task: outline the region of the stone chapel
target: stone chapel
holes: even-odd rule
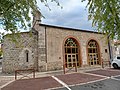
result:
[[[38,12],[34,18],[33,23],[33,27],[31,32],[21,32],[19,35],[21,36],[18,38],[18,42],[17,44],[14,42],[10,40],[9,36],[13,34],[9,34],[5,36],[4,37],[2,49],[3,49],[3,54],[2,71],[5,72],[10,73],[20,69],[33,68],[40,72],[45,71],[49,71],[54,70],[52,71],[58,70],[62,70],[64,66],[64,68],[68,68],[72,67],[72,66],[75,62],[77,66],[77,68],[82,68],[89,67],[87,68],[96,67],[102,67],[102,60],[107,61],[111,60],[110,59],[109,52],[109,46],[107,42],[107,38],[104,34],[93,31],[90,31],[77,29],[65,27],[55,26],[43,24],[40,23],[40,13]]]

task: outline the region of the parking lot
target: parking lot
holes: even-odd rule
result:
[[[120,70],[110,69],[101,69],[97,70],[84,72],[80,72],[68,74],[56,75],[52,75],[51,73],[51,76],[42,77],[33,79],[27,79],[17,80],[9,84],[1,89],[2,90],[45,90],[43,89],[52,90],[119,90],[120,86]]]
[[[98,82],[89,83],[81,85],[77,85],[73,86],[70,87],[71,90],[120,90],[120,80],[110,79],[104,79],[106,80],[96,81]],[[56,89],[59,90],[68,90],[65,88],[58,88],[60,89]]]
[[[68,87],[72,90],[119,90],[120,86],[120,71],[118,70],[112,69],[108,69],[106,70],[98,70],[86,72],[87,73],[89,73],[93,75],[99,75],[97,76],[101,75],[107,77],[102,79],[101,79],[97,81],[98,80],[95,81],[84,83],[77,85],[75,85]],[[58,89],[54,89],[57,90],[69,90],[65,88],[60,88]]]

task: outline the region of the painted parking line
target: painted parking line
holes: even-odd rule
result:
[[[110,79],[108,78],[113,79],[119,81],[120,81],[120,73],[118,76],[117,74],[112,76],[102,75],[101,73],[101,76],[99,72],[98,74],[96,73],[97,74],[86,72],[88,73],[83,73],[86,74],[92,75],[96,76],[105,77],[105,79]],[[116,70],[108,69],[103,69],[111,72],[120,72],[120,70]],[[119,77],[119,78],[118,79],[118,77]]]
[[[69,84],[70,87],[82,85],[93,83],[105,80],[109,79],[111,77],[105,77],[105,78],[97,80],[90,81],[83,83],[76,84],[70,85]]]
[[[119,77],[120,77],[120,75],[116,75],[116,76],[111,76],[115,78],[116,77],[116,78]]]
[[[106,78],[109,76],[99,75],[99,74],[87,73],[81,72],[84,74],[96,76]]]
[[[114,80],[120,81],[120,79],[119,79],[112,77],[110,78]]]
[[[113,76],[110,78],[115,80],[120,81],[120,75],[116,75],[118,76]]]
[[[72,89],[68,87],[68,85],[56,77],[55,76],[51,76],[51,77],[61,84],[69,90],[73,90]]]
[[[109,77],[114,76],[120,75],[120,72],[115,70],[116,71],[111,70],[99,69],[101,70],[89,71],[85,73],[89,73],[101,75]]]
[[[100,76],[100,74],[96,74],[87,72],[88,73],[83,73],[86,74],[92,75],[96,76],[105,77],[103,80],[107,79],[111,79],[115,80],[120,81],[120,73],[118,76],[117,74],[112,76],[106,76],[101,74]],[[120,72],[120,70],[116,70],[108,69],[103,69],[111,72]],[[98,82],[96,81],[98,80],[94,81],[92,82]],[[118,77],[119,77],[119,78],[118,79]],[[101,79],[101,81],[102,81],[102,80]],[[88,81],[88,83],[89,83],[89,82]],[[90,83],[91,83],[91,82],[90,81]]]
[[[4,87],[11,83],[15,81],[16,80],[11,80],[13,81],[10,81],[5,84],[1,86],[0,85],[0,90]]]
[[[116,71],[120,72],[120,69],[108,68],[103,70],[107,70],[112,71]]]

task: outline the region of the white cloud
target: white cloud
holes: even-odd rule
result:
[[[70,27],[84,29],[90,30],[94,29],[90,27],[92,27],[91,22],[92,21],[88,21],[88,14],[86,9],[85,11],[85,8],[87,4],[87,2],[81,2],[81,0],[61,0],[59,1],[61,5],[63,8],[62,10],[58,5],[57,7],[56,3],[52,3],[50,2],[52,0],[49,0],[49,1],[48,3],[51,9],[51,11],[46,7],[45,7],[43,3],[41,4],[39,0],[38,0],[39,2],[38,1],[38,5],[40,8],[42,13],[45,17],[45,19],[42,19],[42,23],[53,25],[57,25],[66,27]],[[2,32],[4,31],[2,30],[1,30]]]
[[[87,3],[88,2],[81,2],[81,0],[60,0],[60,3],[62,7],[63,5],[63,9],[61,9],[58,5],[57,7],[56,3],[50,3],[49,1],[49,5],[51,9],[51,11],[42,4],[38,3],[40,4],[38,4],[41,9],[42,14],[45,16],[45,19],[42,19],[42,23],[54,25],[64,26],[66,27],[70,27],[84,29],[90,30],[94,29],[92,27],[91,21],[88,21],[88,15],[86,7]]]

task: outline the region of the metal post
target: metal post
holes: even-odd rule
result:
[[[63,65],[64,75],[65,73],[65,64],[63,64]]]
[[[15,71],[15,81],[17,78],[17,71]]]
[[[77,73],[77,63],[75,63],[75,70]]]
[[[33,78],[35,78],[35,69],[33,69]]]

